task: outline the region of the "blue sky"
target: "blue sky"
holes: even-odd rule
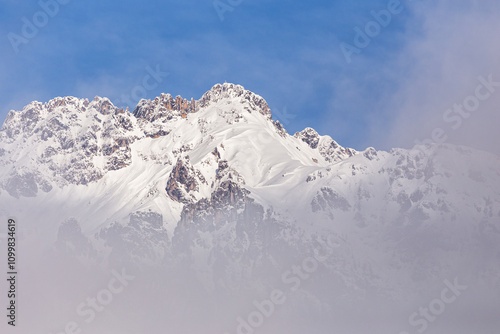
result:
[[[309,126],[333,137],[342,145],[362,149],[368,146],[385,149],[396,146],[411,147],[415,138],[423,138],[443,121],[439,117],[448,106],[474,88],[477,76],[498,73],[498,31],[499,5],[494,1],[442,1],[435,3],[416,0],[400,1],[401,12],[391,15],[390,23],[374,32],[369,45],[359,49],[348,64],[340,43],[354,44],[355,28],[364,29],[373,18],[371,12],[385,10],[396,0],[349,1],[345,0],[315,1],[224,0],[182,1],[91,1],[62,0],[53,16],[40,14],[44,6],[38,1],[0,0],[0,74],[0,116],[3,120],[10,109],[19,110],[32,100],[45,102],[57,96],[71,95],[90,99],[97,95],[108,97],[118,105],[126,105],[120,97],[133,91],[148,73],[147,68],[169,72],[155,88],[146,90],[143,98],[153,98],[163,92],[190,98],[198,98],[216,83],[229,82],[237,83],[263,96],[289,132],[293,133]],[[475,138],[476,130],[492,124],[487,112],[494,116],[498,100],[492,98],[483,105],[483,115],[475,126],[472,120],[459,131],[449,131],[449,142],[463,143],[464,131],[473,138],[464,141],[481,147],[489,140]],[[40,26],[37,33],[16,44],[11,41],[13,34],[23,37],[23,18]],[[221,14],[213,4],[229,9]],[[484,57],[466,53],[472,49]],[[440,39],[444,29],[450,34]],[[53,5],[56,0],[41,1]],[[476,32],[486,36],[475,37]]]

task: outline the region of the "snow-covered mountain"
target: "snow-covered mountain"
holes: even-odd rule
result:
[[[392,300],[411,300],[429,292],[429,287],[459,276],[462,280],[483,285],[496,294],[500,292],[500,158],[480,151],[451,145],[419,146],[411,150],[397,149],[386,152],[371,148],[361,151],[343,147],[328,136],[321,136],[311,127],[290,136],[279,122],[272,119],[272,113],[264,99],[238,85],[218,84],[196,101],[164,94],[152,100],[141,100],[132,112],[115,107],[109,99],[97,97],[92,101],[72,97],[56,98],[46,103],[32,102],[21,111],[11,111],[0,131],[0,220],[14,217],[20,222],[24,242],[38,252],[53,251],[88,264],[133,263],[142,266],[186,268],[183,273],[203,286],[203,291],[232,294],[243,291],[264,291],[280,280],[286,268],[326,249],[331,250],[310,286],[299,289],[301,298],[326,313],[337,303],[347,303],[371,295]],[[292,314],[301,308],[291,301],[288,311]]]

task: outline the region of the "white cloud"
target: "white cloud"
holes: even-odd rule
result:
[[[443,120],[443,114],[456,103],[462,103],[467,96],[474,95],[478,83],[478,77],[492,74],[495,81],[500,82],[500,42],[497,35],[500,30],[500,4],[496,1],[454,1],[448,0],[435,4],[426,2],[419,4],[415,18],[408,22],[408,31],[421,25],[421,30],[408,43],[399,55],[393,69],[399,72],[398,89],[390,94],[394,95],[385,107],[390,117],[395,120],[393,124],[381,124],[372,129],[371,141],[385,148],[397,146],[411,147],[416,139],[430,138],[433,129],[442,128],[447,136],[446,142],[470,146],[500,154],[498,124],[500,124],[500,88],[488,99],[480,104],[479,108],[456,129]],[[400,69],[407,69],[404,73]]]

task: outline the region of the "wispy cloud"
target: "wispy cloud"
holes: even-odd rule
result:
[[[500,29],[500,4],[495,1],[443,1],[438,4],[424,2],[417,6],[416,16],[407,23],[408,30],[418,28],[417,33],[408,34],[409,39],[405,46],[398,54],[391,70],[398,74],[396,78],[397,88],[393,91],[388,92],[391,96],[384,106],[385,113],[392,121],[380,123],[371,128],[370,141],[385,148],[393,146],[412,147],[416,139],[428,138],[434,129],[441,128],[447,135],[446,142],[467,145],[500,154],[497,125],[500,120],[500,90],[485,101],[467,118],[459,128],[453,129],[451,123],[443,118],[444,112],[458,103],[462,103],[469,95],[474,95],[479,76],[488,77],[491,73],[494,81],[500,81],[500,44],[496,35]]]

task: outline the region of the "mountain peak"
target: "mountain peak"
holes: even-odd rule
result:
[[[178,95],[174,98],[169,94],[162,93],[161,95],[153,100],[148,100],[142,99],[135,108],[133,112],[134,116],[138,118],[147,120],[151,122],[155,121],[157,119],[161,119],[165,118],[168,120],[174,117],[175,113],[184,117],[189,113],[193,113],[198,111],[196,103],[193,98],[189,101]]]
[[[198,100],[192,98],[188,100],[178,95],[174,98],[171,94],[167,94],[163,93],[158,97],[153,100],[142,99],[134,109],[133,114],[138,118],[147,120],[152,122],[158,119],[165,119],[169,120],[177,116],[187,117],[187,114],[195,113],[212,105],[220,103],[225,103],[224,101],[237,103],[242,105],[245,110],[250,111],[254,110],[271,119],[271,111],[265,99],[240,85],[229,83],[215,85]]]
[[[341,161],[359,153],[355,150],[350,148],[345,148],[341,146],[334,140],[329,136],[326,135],[324,136],[319,135],[315,129],[308,127],[301,131],[294,134],[294,138],[299,139],[308,145],[311,149],[315,150],[317,149],[327,162],[336,162]]]
[[[217,84],[204,94],[198,102],[201,108],[205,107],[213,103],[217,103],[224,100],[232,100],[239,99],[238,101],[242,104],[247,104],[247,108],[258,110],[262,114],[270,118],[271,118],[271,111],[265,99],[258,95],[246,89],[240,85],[229,83],[225,83],[223,84]]]

